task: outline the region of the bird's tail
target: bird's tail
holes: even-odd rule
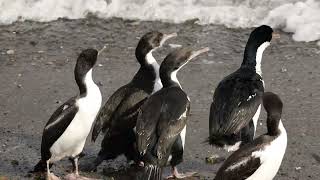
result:
[[[230,145],[235,144],[238,140],[239,142],[239,137],[236,137],[238,136],[233,134],[231,135],[225,135],[215,134],[211,134],[207,140],[204,142],[208,142],[211,146],[212,145],[220,147],[223,147],[225,145]]]
[[[142,171],[143,172],[138,173],[137,176],[136,180],[162,180],[162,168],[160,166],[156,165],[146,165]]]
[[[42,160],[40,160],[34,167],[33,171],[31,172],[34,173],[41,172],[45,172],[47,168],[46,166],[46,162]]]

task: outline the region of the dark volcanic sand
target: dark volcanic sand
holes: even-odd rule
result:
[[[199,172],[201,179],[212,179],[221,164],[206,164],[205,157],[215,154],[226,156],[225,152],[202,143],[208,135],[208,114],[214,88],[223,77],[237,69],[241,63],[243,51],[245,44],[251,29],[229,29],[223,26],[215,26],[211,25],[203,26],[196,25],[191,22],[183,24],[172,24],[157,22],[135,22],[118,19],[104,20],[91,17],[81,20],[66,20],[62,19],[48,23],[30,22],[20,22],[7,26],[1,26],[0,31],[0,138],[0,177],[5,176],[15,179],[21,179],[32,178],[28,174],[40,157],[40,146],[42,130],[49,117],[58,106],[78,91],[74,81],[73,70],[77,56],[82,49],[92,47],[100,49],[105,43],[109,44],[107,50],[100,56],[98,63],[104,65],[95,69],[94,76],[95,81],[100,83],[104,102],[117,88],[131,80],[132,76],[139,68],[134,56],[134,50],[139,38],[149,30],[158,30],[169,33],[177,32],[179,36],[167,43],[180,44],[184,46],[190,45],[196,48],[207,46],[211,48],[210,54],[201,57],[184,67],[178,76],[183,87],[191,99],[191,114],[187,131],[186,149],[183,162],[179,167],[185,171],[195,171]],[[280,170],[276,178],[281,180],[294,179],[320,179],[320,133],[319,129],[320,81],[319,63],[320,57],[320,48],[314,43],[293,42],[289,34],[281,33],[281,39],[274,41],[264,54],[262,68],[266,86],[266,91],[272,91],[279,94],[285,105],[283,116],[283,122],[288,133],[288,148]],[[84,166],[86,162],[90,162],[99,149],[101,138],[99,138],[98,143],[94,144],[88,141],[84,150],[87,155],[80,162],[80,166]],[[124,158],[120,158],[116,163],[104,163],[96,173],[85,174],[92,177],[102,177],[103,171],[109,171],[107,167],[118,167],[125,164]],[[70,164],[68,160],[63,160],[51,169],[57,174],[61,175],[66,174],[65,169],[70,169]],[[265,111],[262,111],[257,135],[265,132]],[[155,53],[156,58],[160,60],[171,50],[166,46]],[[9,49],[15,50],[13,55],[6,54]]]

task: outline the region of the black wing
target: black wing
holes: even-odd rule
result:
[[[163,89],[151,96],[142,107],[137,122],[137,143],[138,149],[140,153],[145,152],[149,149],[153,150],[152,154],[160,160],[160,162],[166,162],[167,157],[170,155],[172,146],[178,136],[186,125],[186,122],[189,111],[189,102],[185,93],[179,88],[171,88]],[[148,148],[149,145],[154,146]]]
[[[137,148],[140,153],[140,154],[144,154],[147,150],[148,146],[150,145],[152,140],[153,140],[152,135],[155,135],[156,131],[156,127],[161,113],[162,103],[162,99],[158,96],[156,96],[157,93],[148,98],[142,106],[140,107],[136,125]]]
[[[214,94],[213,101],[211,105],[209,121],[210,123],[210,132],[217,134],[223,134],[227,135],[239,132],[242,128],[248,124],[256,112],[258,108],[261,103],[264,90],[263,83],[261,77],[257,74],[253,74],[253,76],[249,76],[249,73],[247,77],[243,77],[238,74],[246,72],[236,72],[227,77],[222,81],[220,83],[216,89]]]
[[[262,135],[256,139],[252,142],[243,146],[228,157],[218,171],[216,175],[215,180],[226,180],[224,179],[233,180],[244,180],[251,176],[260,166],[262,163],[260,158],[256,153],[254,157],[251,153],[259,151],[263,149],[263,144],[269,142],[273,140],[270,136],[266,135]]]
[[[114,112],[123,99],[125,95],[126,95],[129,88],[129,85],[125,85],[118,89],[108,100],[105,104],[100,110],[98,115],[97,116],[93,127],[92,136],[92,141],[95,141],[101,131],[105,132],[107,128],[111,125],[111,120]]]
[[[75,103],[76,103],[76,98],[78,97],[73,97],[59,107],[52,115],[46,125],[43,131],[43,133],[41,145],[41,154],[42,160],[46,161],[47,160],[51,157],[50,149],[51,147],[54,143],[63,133],[69,125],[73,119],[78,110],[78,108]]]

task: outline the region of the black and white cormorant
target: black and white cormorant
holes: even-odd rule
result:
[[[182,162],[185,142],[187,119],[189,115],[190,103],[188,96],[182,89],[180,84],[176,76],[177,72],[193,58],[209,50],[208,47],[197,51],[194,51],[184,48],[173,51],[165,58],[160,67],[160,76],[163,88],[150,96],[140,108],[136,126],[137,147],[144,165],[143,171],[137,175],[137,179],[152,180],[160,180],[162,176],[162,167],[166,166],[168,162],[172,167],[172,176],[178,178],[182,178],[193,174],[179,174],[175,166]]]
[[[250,36],[245,48],[243,61],[239,69],[226,77],[220,82],[215,90],[213,97],[213,101],[211,105],[209,119],[209,144],[216,145],[222,147],[230,151],[234,151],[238,149],[240,145],[242,145],[253,140],[258,120],[260,114],[262,97],[264,90],[264,83],[262,78],[261,65],[262,55],[265,48],[269,46],[273,33],[273,28],[263,25],[258,27],[251,32]]]
[[[102,99],[100,90],[93,80],[92,75],[92,70],[97,60],[98,51],[94,49],[86,49],[80,53],[74,71],[75,79],[79,89],[80,93],[77,97],[73,97],[63,104],[54,112],[45,126],[43,132],[41,146],[41,159],[34,169],[35,172],[47,170],[47,175],[48,179],[56,179],[57,177],[52,173],[50,173],[50,166],[55,162],[60,160],[65,157],[71,157],[73,160],[73,165],[76,173],[72,176],[79,177],[78,168],[78,156],[83,150],[87,136],[88,136],[95,118],[99,111]]]
[[[153,56],[152,52],[163,45],[170,38],[177,36],[177,33],[168,34],[164,34],[160,32],[154,31],[145,34],[140,40],[137,46],[135,53],[137,59],[140,64],[140,68],[131,81],[127,84],[121,87],[112,95],[101,109],[96,119],[92,134],[92,141],[95,141],[101,131],[105,133],[104,138],[101,144],[101,149],[90,170],[96,170],[96,167],[104,160],[113,159],[122,154],[126,156],[128,160],[132,160],[137,162],[137,152],[135,147],[134,149],[135,141],[135,136],[134,129],[138,112],[137,110],[148,96],[162,88],[162,84],[160,80],[159,71],[159,65]]]
[[[268,132],[265,134],[242,146],[229,157],[224,163],[218,171],[215,180],[261,180],[272,180],[276,175],[279,169],[282,162],[283,157],[285,153],[287,144],[287,134],[281,120],[282,109],[283,105],[279,97],[275,94],[270,92],[266,92],[263,96],[263,104],[265,109],[267,113],[267,126]]]

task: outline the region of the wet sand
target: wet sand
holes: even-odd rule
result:
[[[73,70],[77,56],[82,49],[91,47],[100,49],[105,43],[109,44],[105,52],[99,57],[98,64],[94,71],[94,80],[99,83],[103,98],[103,103],[119,87],[129,81],[138,68],[134,55],[134,50],[139,38],[149,30],[158,30],[166,33],[177,32],[179,36],[171,40],[160,50],[153,54],[160,62],[170,50],[169,43],[197,48],[207,46],[211,48],[210,54],[201,57],[184,67],[178,75],[181,84],[191,99],[191,116],[188,123],[186,146],[184,161],[179,167],[184,171],[197,171],[199,176],[192,179],[213,179],[221,164],[206,164],[205,158],[213,154],[227,156],[225,152],[202,143],[208,135],[208,115],[213,92],[216,86],[221,79],[238,68],[241,63],[245,44],[251,29],[229,29],[223,26],[216,26],[212,25],[200,26],[189,22],[182,24],[172,24],[157,22],[144,22],[126,21],[119,19],[104,20],[89,16],[87,19],[73,20],[60,19],[49,23],[29,22],[19,22],[6,26],[0,26],[0,135],[0,176],[10,177],[10,179],[23,179],[34,178],[27,174],[40,158],[40,147],[42,130],[49,117],[59,105],[78,92],[73,75]],[[276,178],[280,180],[299,179],[303,180],[312,179],[318,179],[320,175],[320,125],[319,121],[320,97],[320,48],[314,43],[293,42],[289,34],[281,32],[281,39],[273,41],[270,47],[265,51],[262,64],[262,69],[267,91],[272,91],[279,94],[284,103],[283,122],[288,133],[288,147],[281,167]],[[121,169],[126,163],[122,157],[111,163],[103,163],[99,168],[97,173],[84,173],[88,176],[102,178],[104,173],[110,176],[116,176],[112,168]],[[81,167],[90,162],[99,150],[101,137],[97,143],[87,142],[84,151],[87,155],[79,161]],[[67,159],[56,164],[52,169],[57,175],[63,175],[72,166]],[[265,112],[261,112],[257,135],[266,132]]]

